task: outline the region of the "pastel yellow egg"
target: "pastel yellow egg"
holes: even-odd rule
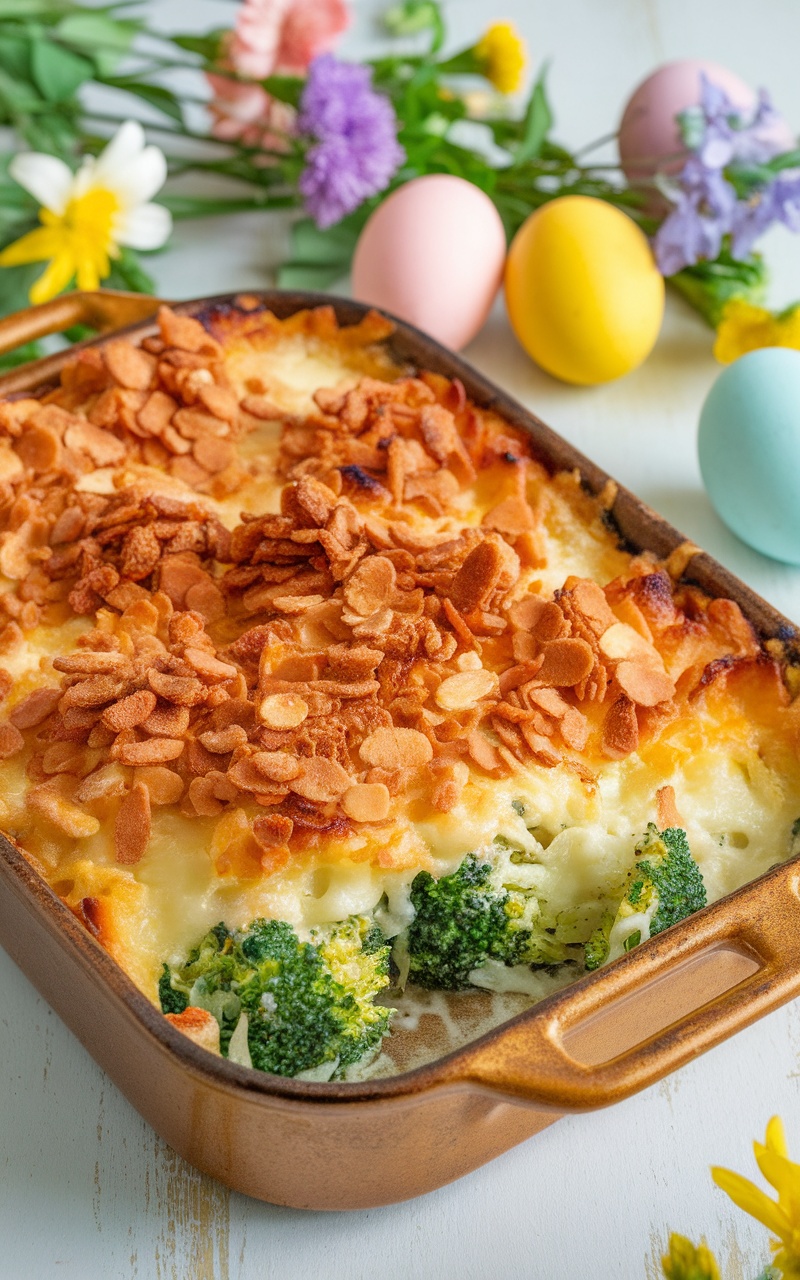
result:
[[[604,201],[584,196],[565,196],[547,203],[525,221],[512,242],[505,269],[505,292],[509,319],[520,342],[538,365],[561,380],[583,386],[616,380],[642,363],[654,346],[662,322],[664,306],[664,281],[658,270],[647,238],[629,217]]]

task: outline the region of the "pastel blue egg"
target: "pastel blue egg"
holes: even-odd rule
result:
[[[725,524],[748,545],[774,559],[800,566],[800,352],[784,348],[767,348],[745,354],[721,373],[705,400],[700,419],[698,445],[701,473],[712,503]]]

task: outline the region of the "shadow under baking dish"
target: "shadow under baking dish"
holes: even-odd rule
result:
[[[422,1194],[461,1176],[545,1127],[565,1112],[606,1106],[644,1088],[800,992],[798,860],[787,862],[593,974],[587,975],[484,1034],[475,1020],[483,1001],[491,1014],[492,997],[476,993],[460,1022],[467,1044],[436,1043],[435,1020],[424,1017],[397,1038],[395,1074],[354,1082],[317,1083],[270,1076],[215,1057],[191,1043],[163,1018],[41,879],[11,842],[0,836],[0,942],[147,1121],[186,1159],[238,1191],[275,1203],[303,1208],[352,1209],[381,1205]],[[665,558],[685,546],[684,578],[710,594],[735,599],[760,635],[790,663],[800,662],[794,626],[706,555],[691,549],[680,534],[467,364],[400,321],[389,345],[399,360],[462,380],[469,397],[530,433],[538,459],[552,472],[577,468],[588,492],[607,499],[608,516],[626,546]],[[367,307],[317,294],[269,292],[250,295],[244,305],[234,295],[179,304],[177,311],[202,318],[215,310],[267,308],[282,318],[309,306],[332,305],[342,325],[359,321]],[[16,372],[0,382],[0,394],[31,392],[56,373],[66,354]],[[155,331],[152,322],[125,330],[135,340]]]

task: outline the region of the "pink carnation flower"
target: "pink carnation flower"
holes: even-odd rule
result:
[[[344,0],[244,0],[239,10],[228,52],[233,69],[241,75],[254,79],[262,79],[277,71],[284,73],[303,73],[316,55],[329,51],[348,24],[349,14]]]
[[[260,85],[243,83],[224,76],[207,73],[207,78],[215,97],[209,104],[213,119],[211,129],[212,136],[222,141],[239,141],[247,146],[286,150],[286,135],[292,132],[296,114],[291,107],[267,94]]]
[[[345,0],[243,0],[238,12],[234,30],[225,40],[220,69],[255,81],[273,74],[303,74],[315,57],[331,49],[350,21]],[[241,82],[226,76],[208,73],[207,78],[214,96],[209,105],[212,116],[211,135],[222,141],[240,141],[246,145],[282,150],[286,147],[285,136],[293,130],[295,114],[291,107],[273,98],[258,84]]]

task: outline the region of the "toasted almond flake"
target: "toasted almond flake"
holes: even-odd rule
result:
[[[64,442],[68,449],[87,454],[96,467],[100,468],[117,465],[127,457],[126,446],[109,431],[96,426],[85,420],[81,419],[65,431]]]
[[[185,741],[163,737],[155,738],[140,742],[129,742],[122,745],[118,748],[112,748],[112,755],[122,764],[134,766],[144,766],[160,764],[176,759],[181,755],[185,747]]]
[[[619,686],[632,702],[645,707],[654,706],[673,697],[675,692],[675,686],[669,676],[646,663],[635,661],[625,661],[618,664],[614,674]]]
[[[158,765],[140,767],[135,770],[134,781],[142,783],[148,790],[151,804],[157,806],[167,805],[177,803],[184,791],[184,783],[182,778],[174,771],[164,766]]]
[[[639,732],[635,706],[626,695],[622,693],[609,708],[603,727],[603,753],[613,759],[622,759],[637,749],[639,741]]]
[[[522,496],[512,495],[487,512],[482,521],[483,528],[498,531],[513,538],[533,527],[534,523],[534,516],[529,504]]]
[[[193,452],[196,461],[208,471],[214,474],[222,471],[234,461],[236,455],[234,446],[231,441],[219,438],[215,435],[205,435],[194,441]]]
[[[663,663],[660,655],[656,648],[628,624],[621,622],[614,622],[605,632],[599,640],[599,648],[604,657],[613,662],[618,662],[628,659],[645,660],[650,661],[653,666],[663,669]]]
[[[53,666],[58,671],[71,674],[108,674],[117,671],[126,666],[129,660],[126,656],[118,652],[108,652],[85,650],[79,650],[73,653],[63,656],[58,656],[53,659]]]
[[[553,640],[545,644],[543,651],[543,662],[537,677],[543,684],[566,687],[578,684],[590,674],[594,664],[594,657],[590,644],[580,639],[567,638]]]
[[[302,762],[300,774],[288,784],[294,793],[312,801],[320,803],[335,800],[351,787],[352,778],[337,761],[318,756]]]
[[[95,835],[100,829],[100,821],[69,800],[63,790],[63,778],[32,787],[28,792],[27,803],[33,812],[49,821],[72,839],[83,839]]]
[[[381,727],[364,739],[360,747],[360,756],[366,765],[389,770],[420,767],[430,762],[433,756],[433,749],[430,741],[423,733],[409,728]]]
[[[396,582],[396,573],[393,563],[384,556],[374,555],[363,559],[345,584],[343,594],[345,601],[349,608],[362,617],[366,618],[382,608],[389,600],[395,588]]]
[[[525,697],[527,702],[539,707],[548,714],[557,719],[562,719],[570,709],[570,704],[559,694],[555,688],[526,689]]]
[[[301,772],[301,761],[296,757],[280,751],[265,751],[255,753],[249,760],[260,774],[272,781],[279,782],[288,782],[298,777]]]
[[[123,865],[132,865],[138,863],[146,851],[150,839],[151,825],[150,794],[147,787],[140,781],[134,783],[120,805],[115,822],[114,835],[115,853],[117,862]]]
[[[155,368],[155,361],[152,356],[141,350],[125,339],[118,339],[105,344],[102,351],[106,366],[114,380],[126,389],[145,390],[150,386]]]
[[[20,438],[15,442],[14,449],[22,464],[30,470],[39,473],[46,472],[54,469],[59,465],[61,458],[61,443],[57,434],[52,428],[42,425],[30,424],[24,429]]]
[[[473,650],[458,655],[455,664],[460,671],[476,671],[482,669],[482,664],[479,655]]]
[[[665,785],[657,790],[656,795],[658,827],[662,830],[675,827],[683,827],[684,823],[678,811],[674,788],[670,785]]]
[[[539,763],[547,767],[555,767],[561,760],[561,754],[553,745],[548,737],[538,732],[531,723],[521,723],[520,730],[527,745]]]
[[[225,616],[225,601],[221,592],[214,582],[209,579],[205,581],[198,581],[189,586],[185,594],[185,601],[187,609],[201,613],[206,623],[211,623],[219,620]]]
[[[204,776],[198,776],[193,778],[189,785],[188,798],[196,813],[200,816],[210,817],[219,815],[222,811],[224,806],[214,793],[214,783]]]
[[[18,728],[34,728],[52,714],[58,705],[61,698],[61,689],[36,689],[8,712],[10,721]]]
[[[262,699],[259,709],[259,718],[266,727],[276,730],[284,730],[296,728],[307,719],[309,711],[308,703],[297,694],[283,693],[269,695]]]
[[[495,692],[498,687],[498,678],[495,673],[484,669],[460,672],[448,677],[440,684],[435,693],[435,701],[443,709],[449,711],[460,711],[472,706],[477,702]]]
[[[291,837],[294,825],[292,819],[285,815],[279,814],[267,814],[256,817],[253,822],[252,827],[253,834],[260,847],[264,850],[272,850],[286,844]]]
[[[206,679],[216,681],[233,679],[238,673],[238,668],[231,664],[223,662],[212,654],[205,650],[189,647],[184,651],[184,658],[198,673]]]
[[[5,760],[16,754],[23,749],[25,742],[24,737],[13,723],[5,723],[0,726],[0,760]]]
[[[128,783],[124,772],[118,764],[112,762],[101,766],[86,776],[75,791],[74,800],[81,805],[110,800],[123,795],[128,790]]]
[[[81,744],[69,741],[58,741],[51,744],[44,752],[41,763],[43,771],[48,775],[57,774],[68,774],[82,776],[88,773],[92,766],[85,750]]]
[[[342,808],[346,815],[356,822],[382,822],[389,816],[390,796],[388,788],[382,783],[358,783],[348,788],[341,800]]]
[[[142,726],[146,733],[153,735],[178,738],[185,734],[189,726],[190,714],[188,706],[169,705],[159,707],[149,716]]]
[[[149,690],[139,690],[116,703],[104,711],[101,718],[103,725],[117,733],[123,729],[135,727],[144,723],[155,709],[157,702],[156,696]]]
[[[570,593],[574,605],[589,623],[597,636],[603,634],[616,620],[603,591],[598,584],[589,579],[582,579],[571,588]]]
[[[214,754],[226,754],[239,747],[245,746],[249,740],[246,730],[238,725],[233,724],[224,729],[210,730],[200,734],[199,740],[206,749]]]
[[[559,727],[564,744],[577,752],[582,752],[586,746],[589,735],[589,723],[585,716],[576,708],[568,708],[561,718]]]
[[[154,435],[161,435],[170,422],[171,418],[178,408],[177,402],[170,396],[160,390],[156,390],[147,399],[137,415],[137,421],[143,430]]]
[[[150,670],[148,674],[148,682],[155,693],[167,700],[183,706],[193,706],[205,701],[207,694],[207,687],[200,681],[191,677],[183,677],[154,670]]]

